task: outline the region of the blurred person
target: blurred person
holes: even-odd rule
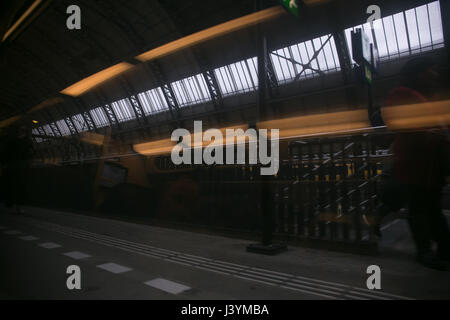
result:
[[[416,246],[417,260],[425,266],[440,270],[446,270],[450,255],[450,234],[447,220],[443,214],[441,206],[441,193],[449,173],[449,148],[448,131],[445,127],[440,130],[426,130],[403,132],[397,132],[393,146],[394,157],[389,179],[381,198],[382,204],[378,213],[381,217],[390,211],[396,211],[406,204],[409,211],[408,219],[413,238]],[[422,103],[436,100],[439,86],[439,76],[437,65],[427,58],[416,58],[407,62],[401,72],[402,78],[402,85],[392,90],[386,100],[385,106],[393,106]],[[438,248],[437,256],[432,250],[432,240],[436,241]]]
[[[21,126],[15,125],[7,129],[6,133],[3,135],[1,143],[1,156],[0,160],[2,167],[2,175],[4,186],[4,190],[5,204],[9,212],[19,213],[17,214],[23,213],[23,209],[21,208],[26,190],[26,182],[29,164],[32,154],[31,138],[27,127],[23,125]]]

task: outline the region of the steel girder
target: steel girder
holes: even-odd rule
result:
[[[180,116],[180,109],[171,86],[168,82],[159,62],[157,61],[153,61],[149,63],[150,67],[158,82],[161,88],[173,120],[177,120]]]

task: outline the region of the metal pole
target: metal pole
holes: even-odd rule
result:
[[[285,250],[286,246],[283,244],[274,244],[273,241],[274,223],[273,204],[273,199],[270,188],[270,176],[260,175],[259,184],[260,196],[259,194],[261,204],[260,209],[262,220],[262,238],[260,244],[252,244],[247,247],[247,251],[257,253],[273,255]],[[267,75],[266,65],[267,53],[267,43],[266,38],[263,33],[261,25],[257,25],[257,32],[258,66],[258,89],[257,104],[254,118],[256,123],[265,117],[267,110],[266,105]],[[262,9],[262,0],[256,0],[256,6],[257,10]],[[258,133],[258,147],[260,137]]]

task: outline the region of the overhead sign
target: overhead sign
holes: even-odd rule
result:
[[[280,1],[284,7],[298,18],[299,18],[299,2],[300,4],[301,0],[280,0]]]

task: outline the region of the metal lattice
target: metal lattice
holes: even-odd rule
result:
[[[102,109],[103,109],[109,121],[110,125],[115,126],[119,125],[118,124],[118,121],[116,115],[115,115],[113,110],[109,104],[104,104],[103,106],[102,104]]]
[[[161,87],[162,92],[166,102],[169,108],[172,118],[178,117],[179,113],[179,106],[173,91],[166,78],[163,72],[159,63],[157,62],[151,62],[150,64],[151,68],[159,83]]]

